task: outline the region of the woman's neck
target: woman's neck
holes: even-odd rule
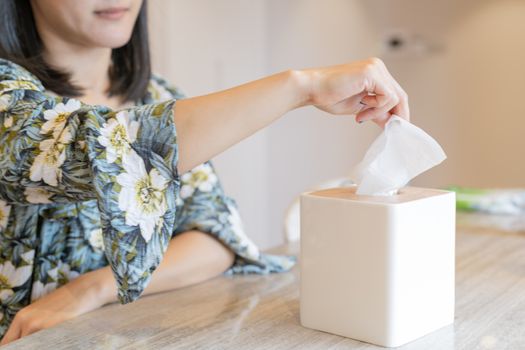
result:
[[[71,74],[72,83],[82,88],[87,92],[93,92],[104,93],[109,86],[109,79],[108,72],[111,62],[111,48],[89,47],[69,41],[57,35],[51,30],[44,26],[38,30],[45,48],[43,54],[45,61],[58,69],[63,70]]]
[[[108,73],[111,62],[111,49],[93,49],[66,47],[54,47],[44,52],[44,58],[47,63],[56,68],[68,72],[71,76],[71,82],[75,85],[81,87],[87,93],[105,95],[108,89],[110,81]]]
[[[78,98],[85,103],[95,105],[105,105],[115,109],[120,109],[126,107],[132,106],[133,102],[124,102],[120,96],[115,96],[109,97],[107,92],[110,85],[109,75],[108,73],[111,62],[111,49],[101,48],[92,49],[80,48],[74,49],[73,47],[53,45],[51,50],[46,50],[44,54],[44,58],[48,64],[65,71],[71,74],[71,82],[82,89],[82,95]]]
[[[109,97],[107,93],[110,85],[109,74],[109,70],[111,63],[112,48],[89,47],[65,41],[50,31],[40,30],[40,35],[45,48],[43,56],[47,63],[56,68],[62,70],[71,74],[71,82],[82,89],[82,95],[80,98],[84,103],[106,105],[115,109],[126,107],[132,103],[124,103],[121,98],[117,96]]]

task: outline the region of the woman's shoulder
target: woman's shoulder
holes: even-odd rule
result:
[[[42,88],[42,85],[39,79],[28,70],[20,65],[8,59],[0,58],[0,81],[22,81],[34,83],[38,88]]]
[[[147,92],[147,99],[150,99],[151,101],[160,102],[171,99],[181,99],[185,97],[184,93],[177,86],[172,84],[162,77],[156,74],[152,74],[148,85]]]

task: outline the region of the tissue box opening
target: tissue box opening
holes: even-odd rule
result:
[[[388,204],[396,204],[408,202],[445,194],[450,193],[449,191],[435,189],[412,187],[406,187],[399,189],[397,194],[386,196],[382,196],[360,195],[356,194],[357,186],[352,186],[350,187],[332,188],[308,193],[308,195],[332,198],[336,198],[362,202]]]

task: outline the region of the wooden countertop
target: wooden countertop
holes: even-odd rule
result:
[[[222,276],[195,286],[146,297],[127,305],[112,304],[52,328],[44,330],[10,344],[5,349],[40,349],[51,347],[55,349],[174,349],[382,349],[375,346],[334,335],[304,328],[299,323],[299,277],[297,266],[292,272],[267,276],[256,275],[228,277]],[[525,349],[525,232],[505,232],[496,228],[475,228],[480,217],[469,213],[458,216],[456,295],[456,319],[453,326],[447,327],[397,349],[447,350],[452,349]],[[298,243],[281,247],[274,251],[294,254],[298,253]]]

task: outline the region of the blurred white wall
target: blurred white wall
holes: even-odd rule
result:
[[[525,112],[521,104],[525,90],[525,0],[445,0],[441,1],[423,0],[365,0],[370,22],[383,36],[395,30],[420,37],[420,41],[430,49],[418,54],[385,55],[385,59],[394,75],[398,78],[410,96],[413,121],[427,130],[440,141],[448,155],[448,160],[442,165],[419,177],[414,183],[422,185],[443,186],[454,184],[465,186],[492,187],[525,187],[525,163],[522,158],[525,153]]]
[[[414,183],[423,186],[444,186],[452,184],[494,187],[525,186],[524,138],[525,120],[520,102],[525,88],[525,2],[520,0],[256,0],[150,0],[152,43],[155,69],[192,96],[228,87],[285,69],[337,64],[374,55],[382,57],[409,94],[413,121],[438,139],[450,158],[445,163],[418,178]],[[271,126],[216,158],[215,163],[228,193],[238,201],[250,236],[264,248],[282,243],[282,225],[285,209],[299,193],[320,182],[347,174],[379,131],[373,124],[358,125],[350,118],[329,116],[313,108],[304,108],[291,113]],[[395,53],[387,51],[383,43],[394,32],[409,40],[408,48]]]

